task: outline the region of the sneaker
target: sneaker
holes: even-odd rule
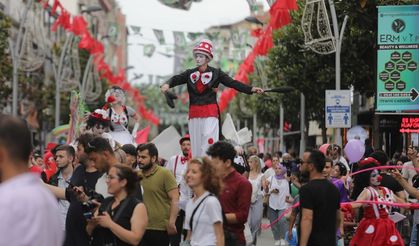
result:
[[[280,244],[278,245],[283,246],[289,246],[288,242],[286,240],[282,239],[279,240]]]
[[[280,240],[276,240],[274,244],[274,246],[280,246],[281,244]]]

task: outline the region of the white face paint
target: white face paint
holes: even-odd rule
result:
[[[121,90],[114,90],[112,93],[112,94],[115,98],[117,103],[124,104],[125,104],[125,95],[123,91]]]
[[[206,55],[198,53],[195,53],[194,55],[195,61],[197,65],[197,66],[201,66],[206,64],[210,61],[209,60]]]
[[[382,176],[381,178],[380,174],[378,170],[373,170],[370,175],[370,181],[371,185],[375,186],[379,186],[381,183]]]

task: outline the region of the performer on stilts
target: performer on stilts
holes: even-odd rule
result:
[[[130,117],[136,121],[139,120],[138,116],[133,108],[125,105],[126,98],[125,95],[125,91],[121,88],[117,86],[113,86],[106,92],[105,96],[106,104],[103,108],[107,113],[110,120],[110,127],[111,131],[109,132],[114,140],[121,145],[130,144],[135,144],[134,138],[132,134],[128,131],[129,121]]]
[[[161,86],[161,90],[164,94],[171,88],[183,84],[187,84],[190,102],[189,109],[189,130],[192,148],[192,156],[196,157],[205,156],[209,146],[219,140],[220,119],[219,121],[220,113],[217,101],[217,90],[220,83],[227,87],[233,88],[240,92],[248,94],[256,93],[260,94],[264,92],[262,88],[249,86],[232,78],[218,68],[211,67],[207,64],[213,59],[213,46],[210,40],[203,39],[193,50],[193,54],[197,65],[197,68],[189,69],[180,74],[174,76]]]

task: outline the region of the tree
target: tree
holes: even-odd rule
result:
[[[280,99],[285,106],[285,119],[296,125],[299,121],[299,92],[305,93],[306,101],[306,116],[307,122],[311,120],[317,121],[323,130],[325,139],[324,110],[325,89],[335,89],[335,54],[319,55],[306,48],[304,44],[304,35],[300,24],[305,1],[299,1],[299,10],[291,13],[292,23],[274,32],[274,47],[269,52],[266,67],[270,87],[293,86],[297,91],[285,95],[265,97],[258,97],[253,104],[253,109],[258,115],[262,122],[268,124],[279,122],[275,116],[278,115]],[[338,20],[342,21],[345,14],[349,16],[342,46],[341,59],[341,89],[349,89],[351,85],[358,91],[368,96],[373,96],[375,88],[376,41],[377,11],[377,5],[388,5],[405,4],[409,1],[386,0],[364,1],[335,1],[336,11],[338,15]],[[258,75],[254,74],[251,79],[258,82]]]

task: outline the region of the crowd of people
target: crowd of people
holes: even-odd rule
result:
[[[222,140],[211,145],[203,157],[192,157],[189,134],[178,141],[182,151],[168,160],[162,160],[159,156],[157,147],[151,142],[138,145],[111,146],[109,139],[88,132],[80,135],[74,145],[63,144],[50,146],[43,155],[32,148],[31,135],[24,122],[14,117],[2,115],[0,119],[0,196],[1,230],[0,245],[232,245],[257,245],[264,215],[268,218],[272,234],[272,245],[416,245],[417,239],[418,215],[417,210],[409,210],[408,203],[415,203],[419,196],[417,168],[419,164],[417,150],[411,146],[405,154],[394,155],[399,159],[389,159],[384,152],[377,150],[371,152],[357,163],[347,163],[339,145],[331,145],[324,153],[318,150],[307,150],[299,160],[294,153],[261,154],[252,145],[247,151]],[[55,173],[51,174],[51,168],[55,168]]]
[[[179,140],[181,153],[165,160],[160,157],[158,148],[152,143],[136,144],[133,134],[128,131],[129,119],[139,120],[135,110],[125,105],[125,92],[115,85],[106,92],[106,104],[88,115],[77,139],[69,144],[48,144],[44,153],[33,147],[30,132],[25,122],[12,116],[0,115],[0,245],[27,246],[85,246],[92,245],[111,246],[130,245],[153,246],[188,246],[215,245],[238,246],[257,245],[264,216],[268,217],[272,234],[272,245],[330,246],[341,245],[362,246],[366,245],[387,246],[416,245],[418,234],[419,210],[410,210],[409,203],[417,204],[419,179],[415,168],[419,168],[419,159],[415,148],[411,145],[405,154],[396,153],[390,161],[384,151],[374,150],[367,144],[363,159],[349,164],[340,146],[332,144],[322,151],[314,149],[305,151],[298,159],[294,153],[258,153],[256,146],[250,146],[247,151],[226,141],[220,141],[220,115],[216,97],[219,83],[245,93],[264,93],[263,89],[246,85],[231,78],[219,69],[208,66],[212,58],[212,42],[203,39],[192,51],[198,66],[173,77],[160,88],[167,95],[171,87],[187,84],[190,97],[189,128],[191,135],[186,135]]]

